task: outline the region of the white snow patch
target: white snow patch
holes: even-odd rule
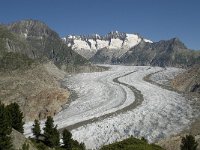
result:
[[[103,40],[96,39],[98,40],[96,40],[97,42],[97,49],[101,49],[109,46],[109,41]]]
[[[24,33],[24,37],[27,38],[27,33]]]
[[[153,41],[146,39],[142,39],[146,42],[149,43],[153,43]]]
[[[87,42],[86,42],[82,40],[76,40],[75,38],[74,42],[74,46],[73,44],[72,49],[80,50],[85,49],[90,49],[90,47]]]
[[[92,39],[87,40],[89,41],[91,45],[91,49],[96,50],[96,41],[95,41]]]
[[[66,46],[70,47],[71,45],[71,43],[67,43],[69,44]]]
[[[141,37],[140,39],[139,36],[135,34],[126,34],[126,38],[123,45],[123,48],[127,49],[131,49],[130,48],[135,46],[141,41]]]
[[[123,41],[119,39],[111,39],[110,46],[109,44],[109,49],[120,49],[122,47]]]
[[[66,42],[66,38],[64,38],[66,37],[62,38],[63,41]]]

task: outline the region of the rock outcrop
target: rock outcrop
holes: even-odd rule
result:
[[[194,65],[194,66],[183,73],[177,76],[172,82],[172,86],[176,88],[177,90],[185,92],[189,92],[196,93],[200,95],[200,64],[196,64],[198,65]]]

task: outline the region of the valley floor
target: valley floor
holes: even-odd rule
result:
[[[166,80],[167,77],[172,78],[177,73],[182,71],[181,69],[171,68],[164,69],[159,67],[139,66],[108,66],[111,68],[109,71],[89,73],[83,73],[66,77],[63,83],[66,86],[77,93],[78,97],[77,99],[71,101],[71,103],[63,107],[63,110],[54,117],[55,122],[60,130],[61,129],[66,127],[71,130],[74,139],[85,143],[88,149],[98,148],[105,144],[107,144],[124,139],[132,135],[136,137],[144,137],[150,141],[148,142],[154,142],[158,140],[180,132],[185,128],[189,126],[194,117],[192,108],[186,98],[181,94],[154,84],[148,82],[143,78],[156,72],[160,72],[160,75],[156,75],[151,78],[156,82],[159,80]],[[26,136],[31,135],[31,128],[32,122],[30,122],[25,124],[25,132]],[[164,71],[167,76],[163,76]]]

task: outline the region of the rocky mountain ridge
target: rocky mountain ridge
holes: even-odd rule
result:
[[[112,59],[112,63],[130,64],[133,65],[148,65],[165,67],[166,66],[185,67],[189,67],[195,64],[199,64],[200,62],[200,51],[196,51],[188,49],[178,38],[172,38],[174,39],[166,40],[162,40],[158,42],[151,43],[141,42],[139,44],[132,48],[120,57],[116,59]]]
[[[63,41],[70,47],[75,51],[86,58],[89,59],[95,55],[99,50],[103,49],[107,49],[111,50],[111,54],[114,49],[116,53],[117,52],[119,56],[126,52],[128,50],[132,47],[133,47],[139,43],[143,40],[143,41],[152,43],[152,41],[145,39],[138,34],[130,34],[122,32],[114,31],[113,31],[104,36],[101,36],[97,34],[89,35],[84,36],[84,35],[79,36],[75,35],[68,35],[68,36],[63,38]]]
[[[75,51],[92,62],[97,64],[101,63],[106,64],[118,64],[139,65],[143,65],[162,66],[160,67],[168,66],[183,67],[187,67],[200,63],[200,51],[196,51],[188,49],[183,42],[181,42],[179,38],[174,38],[167,40],[162,40],[157,42],[153,42],[144,38],[138,34],[129,34],[121,32],[115,31],[116,32],[111,32],[104,36],[101,36],[97,34],[84,36],[80,36],[70,35],[62,39],[64,42]]]
[[[14,34],[19,37],[22,41],[28,45],[29,45],[29,49],[27,47],[25,53],[31,58],[36,59],[48,59],[54,62],[57,66],[61,68],[62,66],[71,65],[83,65],[88,63],[88,61],[68,47],[64,44],[62,40],[57,33],[50,28],[44,23],[36,20],[24,20],[16,22],[15,22],[11,24],[7,25],[7,29],[13,34]],[[13,46],[8,47],[9,51],[13,51],[14,44],[12,44]],[[25,52],[20,51],[18,52],[23,53]]]

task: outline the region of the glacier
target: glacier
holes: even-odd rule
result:
[[[168,90],[145,81],[143,78],[148,75],[156,72],[160,72],[160,77],[159,74],[152,77],[156,82],[163,75],[161,72],[171,74],[177,74],[178,69],[165,68],[145,66],[131,66],[107,65],[111,69],[103,72],[83,73],[67,76],[63,82],[67,87],[77,93],[78,98],[66,104],[63,110],[54,116],[54,121],[58,126],[58,130],[69,126],[74,139],[85,143],[87,149],[99,149],[102,145],[107,144],[124,139],[132,135],[136,137],[145,137],[150,142],[154,142],[158,140],[180,132],[190,124],[193,118],[192,109],[186,98],[182,95],[173,91]],[[136,94],[132,89],[135,88],[143,96],[139,104],[132,108],[128,107],[136,102],[138,96]],[[25,125],[25,136],[32,136],[31,130],[32,122],[27,122]],[[44,121],[41,121],[42,126],[44,126]]]

